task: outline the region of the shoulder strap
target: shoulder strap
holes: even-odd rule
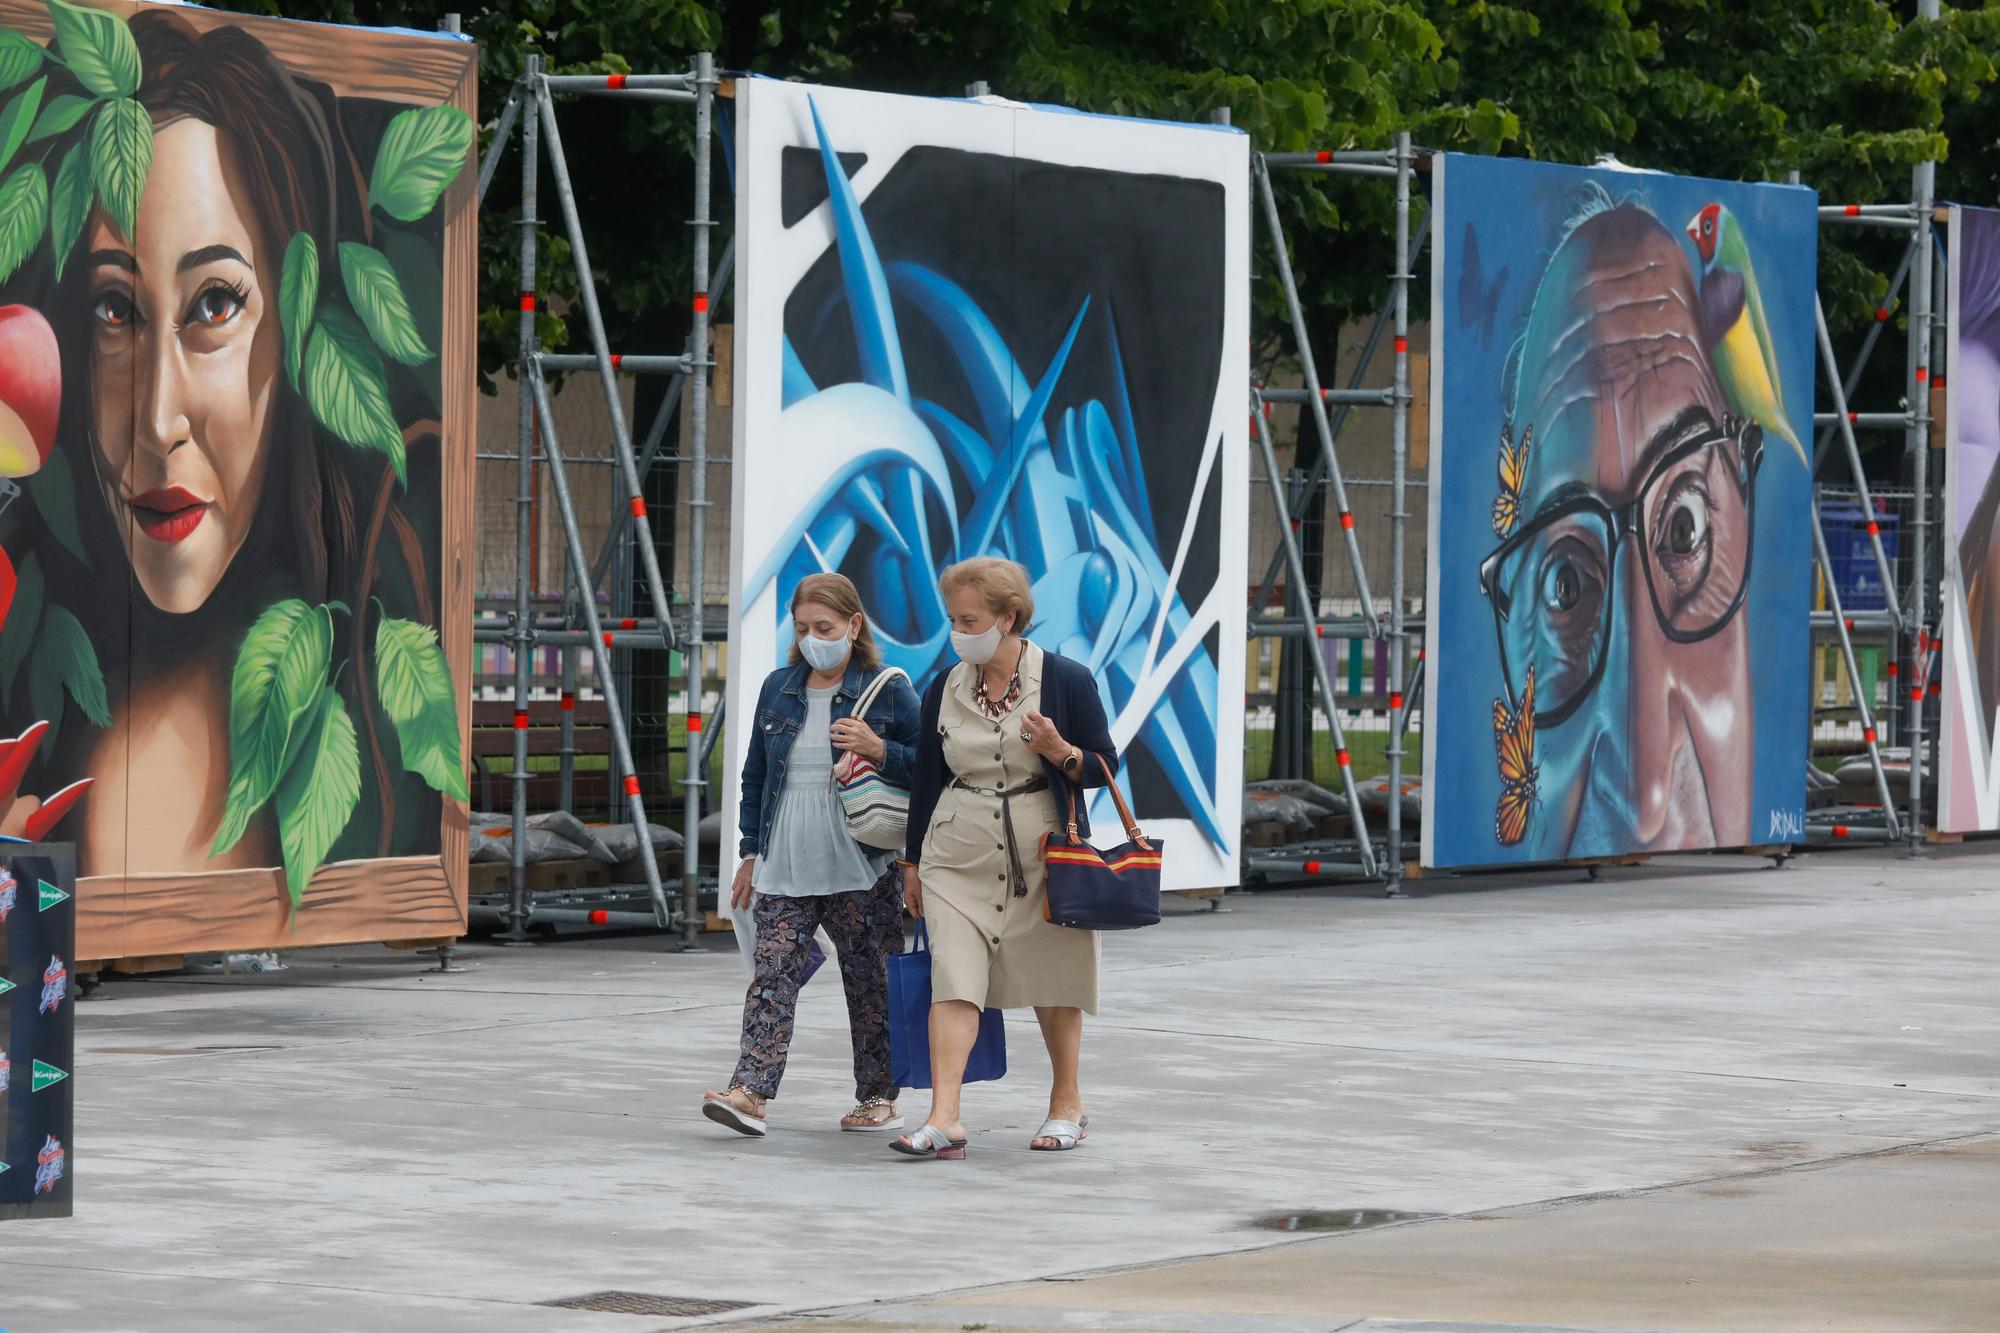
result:
[[[896,676],[908,680],[907,673],[896,667],[887,667],[881,671],[864,691],[858,700],[851,715],[857,719],[864,720],[869,710],[888,681]]]
[[[1117,782],[1114,770],[1102,756],[1097,755],[1098,760],[1106,775],[1108,787],[1130,842],[1143,849],[1150,850],[1150,845],[1144,836]],[[1073,843],[1079,838],[1076,805],[1076,794],[1080,787],[1079,783],[1069,783],[1068,788],[1067,833]]]

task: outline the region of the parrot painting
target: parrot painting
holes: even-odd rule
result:
[[[1731,213],[1719,203],[1704,206],[1686,226],[1686,233],[1696,246],[1701,265],[1699,320],[1719,382],[1739,412],[1790,444],[1802,462],[1807,458],[1786,414],[1772,337],[1746,243]]]

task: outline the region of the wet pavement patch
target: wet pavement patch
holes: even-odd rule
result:
[[[1288,1232],[1333,1233],[1356,1231],[1395,1223],[1432,1218],[1439,1214],[1375,1209],[1324,1209],[1266,1214],[1252,1219],[1249,1225],[1255,1228]]]

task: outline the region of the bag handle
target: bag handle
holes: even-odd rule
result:
[[[1108,761],[1100,754],[1092,756],[1097,758],[1107,777],[1107,783],[1129,840],[1141,849],[1151,851],[1151,846],[1144,836],[1118,784]],[[1079,839],[1076,808],[1076,792],[1081,784],[1071,784],[1068,793],[1068,809],[1067,830],[1069,839],[1074,843]]]
[[[901,677],[907,681],[907,673],[900,668],[891,666],[883,669],[864,691],[858,700],[851,715],[856,719],[865,721],[867,713],[888,681],[894,677]]]

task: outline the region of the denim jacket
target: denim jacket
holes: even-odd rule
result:
[[[787,761],[807,714],[806,683],[811,672],[805,664],[778,668],[762,684],[754,715],[750,747],[741,776],[739,855],[747,858],[763,854],[785,785]],[[918,738],[920,701],[909,683],[899,676],[887,684],[870,707],[867,724],[885,740],[886,754],[879,768],[888,783],[907,789],[911,783],[913,753]],[[851,663],[831,702],[831,721],[848,718],[876,674]]]

